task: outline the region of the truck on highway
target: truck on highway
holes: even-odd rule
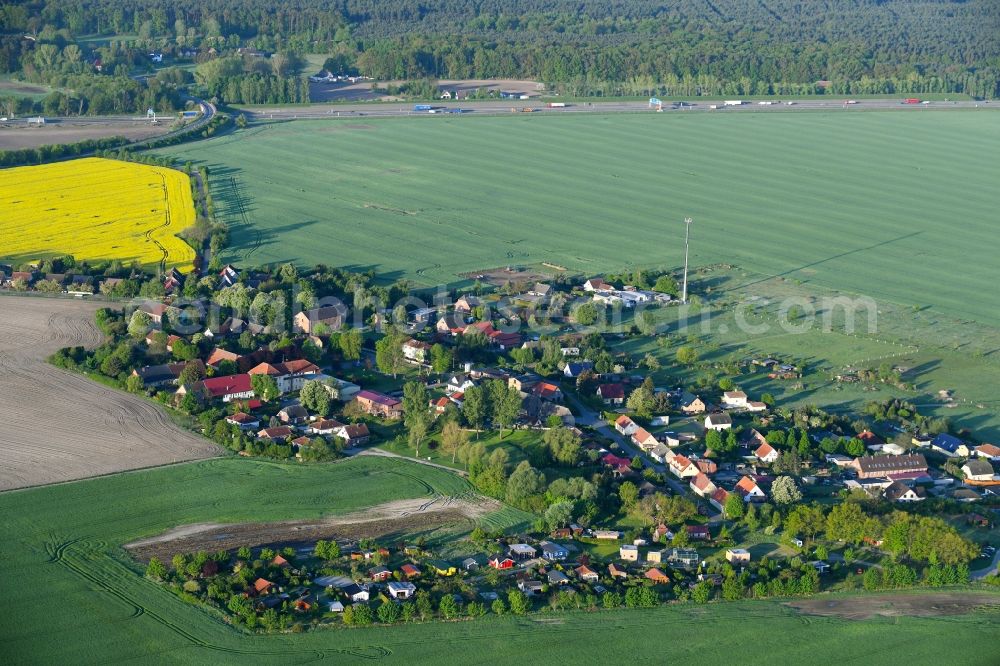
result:
[[[549,102],[547,105],[548,108],[564,108],[568,105],[567,104],[562,102]]]
[[[418,112],[427,112],[432,110],[434,108],[428,104],[417,104],[413,106],[413,111]]]
[[[742,100],[727,100],[725,101],[724,102],[724,106],[740,106],[744,105]]]
[[[917,98],[907,98],[902,102],[905,104],[918,104],[922,101],[921,100]]]

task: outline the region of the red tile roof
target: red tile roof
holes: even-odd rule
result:
[[[232,361],[235,363],[240,357],[235,353],[216,347],[210,354],[206,361],[206,365],[214,366],[226,360]]]
[[[244,393],[252,391],[251,379],[249,374],[240,374],[236,375],[230,375],[205,379],[201,383],[206,391],[211,397],[216,398],[240,393]]]
[[[765,442],[755,450],[754,455],[759,459],[763,459],[775,453],[775,449],[771,445],[765,441]]]
[[[691,483],[700,490],[705,490],[712,485],[712,481],[703,473],[699,473],[699,474],[695,476]]]
[[[748,494],[758,488],[757,483],[749,476],[743,476],[735,486],[734,491],[739,493],[745,497]]]
[[[619,383],[614,383],[610,384],[602,384],[597,388],[601,398],[605,400],[624,399],[625,390],[623,385]]]

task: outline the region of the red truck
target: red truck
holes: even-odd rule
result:
[[[918,104],[922,101],[921,100],[917,98],[907,98],[904,100],[904,104]]]

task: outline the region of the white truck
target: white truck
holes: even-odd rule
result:
[[[742,100],[727,100],[725,101],[724,102],[724,106],[740,106],[744,105]]]

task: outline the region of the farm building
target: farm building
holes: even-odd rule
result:
[[[926,460],[922,454],[911,454],[899,456],[868,456],[856,458],[851,466],[857,471],[859,479],[865,479],[885,477],[891,477],[898,474],[919,473],[926,474],[928,468]]]
[[[374,391],[362,390],[355,395],[355,400],[364,412],[373,415],[388,419],[399,419],[402,415],[402,404],[400,400]]]
[[[346,307],[340,304],[317,308],[307,311],[301,311],[293,317],[293,326],[296,331],[307,333],[313,333],[319,324],[323,324],[331,331],[335,331],[341,328],[345,322],[348,313]]]

